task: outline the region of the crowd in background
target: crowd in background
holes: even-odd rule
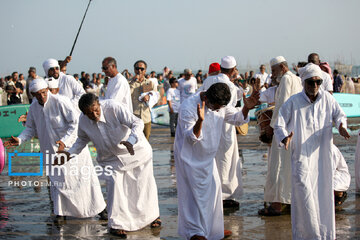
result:
[[[28,89],[29,84],[34,78],[43,78],[38,75],[35,67],[30,67],[26,76],[22,73],[14,72],[10,75],[4,77],[0,77],[0,106],[4,105],[19,104],[26,104],[31,103],[32,97]],[[266,72],[266,65],[260,65],[259,72],[251,71],[241,73],[237,70],[230,80],[238,87],[247,94],[251,94],[253,88],[257,78],[260,78],[263,91],[277,83],[271,80],[271,75]],[[109,78],[102,73],[94,73],[90,74],[83,71],[79,74],[73,74],[74,78],[81,83],[86,92],[90,92],[100,97],[104,97],[106,91]],[[159,73],[152,71],[144,76],[153,82],[160,94],[158,105],[166,104],[166,93],[170,86],[170,78],[180,79],[184,77],[184,73],[180,73],[176,75],[168,67],[164,67],[163,71]],[[356,94],[360,94],[360,76],[356,77],[350,77],[346,75],[342,75],[336,69],[328,73],[332,76],[334,92],[338,92]],[[196,80],[199,88],[209,75],[208,71],[204,73],[202,70],[198,70],[196,74],[190,73]],[[121,73],[130,82],[134,75],[128,69],[124,69]],[[297,68],[306,65],[306,62],[300,62],[292,68],[295,73]],[[66,73],[66,66],[61,67],[61,71]]]

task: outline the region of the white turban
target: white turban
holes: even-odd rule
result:
[[[237,63],[236,62],[235,58],[232,56],[226,56],[221,59],[221,64],[220,64],[222,68],[229,69],[231,69],[235,67]]]
[[[322,80],[322,71],[319,66],[312,63],[310,63],[303,67],[298,69],[299,74],[302,81],[303,81],[310,78],[315,77],[320,77]]]
[[[29,90],[29,91],[35,93],[39,91],[40,90],[48,88],[48,85],[45,80],[41,79],[35,79],[30,83]]]
[[[271,67],[280,63],[285,62],[286,62],[286,60],[283,56],[280,56],[276,57],[270,60],[270,65]]]
[[[49,88],[59,88],[59,82],[58,80],[53,78],[54,77],[52,77],[44,79],[46,80]]]
[[[48,59],[45,62],[44,60],[43,66],[45,73],[46,77],[48,77],[48,73],[49,69],[54,67],[58,67],[60,68],[58,61],[55,59],[50,59],[52,58]]]

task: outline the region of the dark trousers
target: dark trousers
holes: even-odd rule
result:
[[[177,125],[178,113],[169,113],[170,117],[170,127],[171,135],[175,135],[176,127]]]

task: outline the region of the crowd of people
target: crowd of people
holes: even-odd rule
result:
[[[0,77],[0,106],[15,104],[30,104],[33,98],[28,89],[32,80],[38,78],[45,78],[43,74],[37,75],[37,71],[35,67],[30,67],[27,76],[21,73],[15,71],[10,75]],[[145,78],[149,80],[154,84],[154,88],[158,91],[161,97],[159,100],[158,105],[166,104],[167,90],[171,87],[170,78],[178,80],[184,78],[187,70],[191,72],[192,81],[196,81],[197,85],[196,89],[200,87],[208,76],[215,74],[219,71],[217,65],[210,65],[208,72],[203,73],[203,70],[198,70],[196,74],[192,73],[191,69],[187,69],[183,72],[176,75],[168,67],[164,67],[161,73],[157,73],[154,71],[145,74]],[[262,64],[256,74],[253,70],[241,73],[237,69],[230,79],[237,87],[244,89],[246,93],[250,93],[254,86],[256,79],[259,78],[263,89],[269,88],[271,83],[271,74],[266,72],[266,65]],[[360,94],[360,76],[352,77],[342,74],[336,69],[332,71],[328,63],[324,62],[318,64],[323,71],[327,72],[330,76],[334,91],[343,93]],[[101,98],[104,98],[109,78],[103,73],[87,73],[83,70],[80,74],[76,73],[72,75],[82,86],[86,92],[93,93]],[[68,57],[64,60],[59,60],[60,69],[65,75],[67,72],[67,64],[71,61],[71,57]],[[121,73],[129,82],[133,79],[136,73],[132,73],[128,69],[124,69]],[[293,66],[292,71],[296,73],[298,68],[305,66],[308,62],[298,62],[298,64]]]
[[[351,178],[345,161],[341,153],[332,142],[332,127],[333,121],[341,136],[348,140],[346,116],[332,95],[333,92],[349,91],[354,93],[359,79],[343,78],[316,54],[311,53],[307,62],[301,62],[291,70],[285,58],[279,55],[270,60],[271,75],[266,72],[266,65],[261,65],[258,72],[239,73],[236,60],[231,56],[225,56],[218,62],[211,63],[206,74],[199,70],[195,75],[190,68],[177,76],[166,66],[161,73],[146,73],[148,66],[145,61],[139,60],[134,63],[133,73],[126,69],[120,73],[115,59],[109,56],[102,61],[102,73],[66,75],[66,66],[71,62],[71,56],[62,61],[47,59],[43,64],[45,79],[38,76],[35,67],[29,67],[29,77],[25,81],[23,75],[15,72],[0,82],[8,104],[31,103],[26,119],[25,131],[5,143],[6,147],[17,146],[37,135],[43,153],[58,154],[51,167],[58,169],[61,178],[55,174],[49,176],[50,182],[59,184],[50,185],[52,203],[57,222],[69,216],[81,218],[99,216],[108,220],[109,233],[126,238],[126,231],[135,231],[147,226],[158,227],[162,225],[160,217],[156,182],[153,173],[152,148],[148,141],[151,134],[151,109],[156,105],[168,104],[170,116],[170,133],[174,140],[174,154],[176,170],[178,202],[178,233],[184,238],[194,240],[221,239],[232,234],[224,229],[223,208],[240,208],[239,199],[243,193],[242,182],[242,170],[235,127],[249,123],[249,111],[262,104],[272,107],[272,115],[261,139],[267,139],[268,148],[268,167],[264,195],[265,206],[257,212],[262,216],[277,216],[288,213],[291,207],[293,239],[335,239],[335,206],[340,206],[345,201]],[[89,176],[79,171],[76,177],[66,175],[65,169],[75,166],[80,168],[85,165],[94,169],[87,145],[91,141],[97,149],[97,161],[104,170],[111,170],[111,174],[94,175],[92,170]],[[106,180],[107,200],[105,204],[98,179]]]

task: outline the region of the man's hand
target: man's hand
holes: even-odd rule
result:
[[[150,98],[150,96],[148,94],[144,96],[142,100],[144,102],[148,102]]]
[[[135,81],[140,79],[140,75],[139,74],[135,74],[133,77],[133,81],[134,79]]]
[[[27,111],[26,114],[21,115],[18,119],[18,122],[26,122],[28,113]]]
[[[4,145],[4,147],[9,148],[14,146],[18,146],[20,142],[19,143],[19,138],[11,136],[11,139],[10,140],[5,142]]]
[[[250,97],[246,98],[246,96],[244,92],[243,94],[244,106],[248,108],[249,110],[254,108],[257,104],[258,106],[260,95],[259,91],[253,91]]]
[[[55,142],[57,143],[55,144],[59,144],[58,151],[64,151],[65,147],[66,147],[64,143],[60,140]]]
[[[256,78],[254,86],[254,91],[260,91],[261,87],[262,87],[261,84],[260,78]]]
[[[66,64],[70,62],[72,60],[72,56],[67,56],[64,61],[65,63],[66,61]]]
[[[204,119],[205,105],[205,101],[202,101],[202,106],[199,105],[201,104],[197,104],[197,110],[198,118],[193,128],[193,132],[196,137],[196,138],[200,138],[199,137],[201,133],[202,125]]]
[[[59,151],[61,150],[57,151],[57,153],[63,155],[60,157],[56,157],[54,160],[53,166],[54,165],[62,165],[71,159],[70,154],[69,152],[63,150]]]
[[[170,112],[171,114],[175,112],[174,111],[172,107],[170,107]]]
[[[130,154],[130,155],[134,155],[134,151],[133,146],[130,142],[126,141],[121,141],[120,144],[123,144],[127,149]]]
[[[284,138],[282,141],[283,144],[285,145],[285,149],[288,150],[290,142],[291,142],[293,136],[293,132],[291,132],[289,136]]]
[[[339,127],[339,134],[345,138],[346,140],[350,138],[350,136],[346,128],[344,128],[342,122]]]
[[[202,101],[202,105],[200,108],[200,104],[197,105],[197,109],[198,119],[202,121],[204,120],[205,105],[205,101]]]

